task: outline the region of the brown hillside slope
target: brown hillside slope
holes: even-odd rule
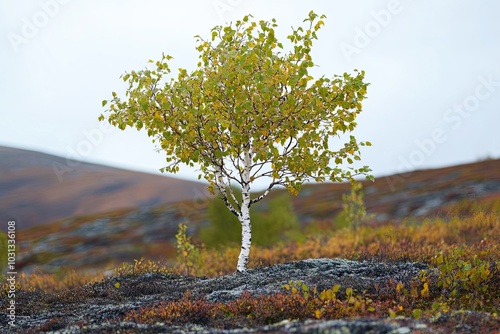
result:
[[[12,219],[16,221],[18,230],[50,222],[61,218],[107,212],[118,209],[142,207],[193,199],[206,189],[206,184],[188,181],[164,176],[131,171],[99,165],[69,160],[59,157],[42,153],[0,146],[0,216],[2,220]],[[6,225],[2,223],[2,231]]]
[[[176,254],[175,239],[179,223],[186,223],[190,226],[189,233],[195,235],[200,227],[208,225],[207,206],[209,198],[198,196],[185,201],[150,207],[140,207],[112,212],[62,219],[52,223],[27,229],[18,235],[19,249],[17,264],[20,270],[28,272],[37,269],[50,272],[60,267],[87,268],[93,269],[116,266],[124,261],[129,262],[142,257],[153,260],[174,259]],[[368,224],[372,225],[390,223],[398,224],[405,219],[421,221],[426,217],[438,216],[451,217],[448,211],[454,207],[460,208],[460,212],[453,211],[452,215],[469,215],[469,207],[473,212],[479,204],[493,212],[500,212],[497,204],[500,197],[500,160],[489,160],[475,163],[431,170],[416,171],[410,174],[376,178],[375,182],[365,182],[365,200],[368,213],[374,217]],[[307,227],[309,222],[317,222],[327,229],[332,228],[335,217],[341,209],[343,193],[349,192],[350,184],[306,184],[299,196],[291,198],[293,208],[303,226]],[[285,189],[277,189],[255,207],[259,210],[267,210],[266,205],[273,197],[286,193]]]
[[[382,177],[376,177],[375,182],[367,181],[363,182],[367,212],[375,214],[377,221],[398,220],[409,217],[431,216],[439,213],[446,205],[466,200],[474,200],[483,198],[500,196],[500,159],[495,160],[486,160],[473,163],[434,169],[422,170]],[[336,215],[342,209],[342,194],[350,192],[350,184],[306,184],[298,196],[292,200],[295,210],[301,217],[303,221],[318,219],[328,219]]]

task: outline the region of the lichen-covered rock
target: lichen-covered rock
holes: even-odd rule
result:
[[[343,288],[350,287],[360,292],[365,291],[372,293],[377,289],[384,289],[389,281],[408,283],[419,274],[420,270],[428,268],[425,264],[413,263],[388,263],[365,261],[361,262],[342,259],[311,259],[249,270],[244,273],[237,273],[230,275],[202,281],[198,283],[210,301],[223,302],[239,297],[244,290],[252,294],[265,295],[283,291],[283,286],[291,281],[300,281],[311,287],[316,287],[319,291],[331,288],[334,284],[340,284]]]
[[[255,333],[386,333],[399,334],[416,332],[425,333],[440,333],[420,322],[408,319],[377,319],[284,321],[280,323],[256,328],[244,328],[228,330],[214,329],[191,323],[175,326],[159,323],[148,325],[122,320],[127,312],[164,301],[175,301],[181,299],[188,290],[193,298],[204,298],[208,301],[224,303],[238,298],[245,290],[254,296],[269,295],[279,292],[285,292],[284,285],[291,281],[300,281],[319,290],[331,288],[334,284],[372,293],[384,288],[390,280],[409,284],[427,265],[416,263],[395,263],[361,262],[338,259],[311,259],[261,268],[251,269],[244,273],[237,273],[215,278],[194,277],[171,274],[149,274],[130,276],[111,277],[101,282],[56,294],[46,294],[38,292],[22,292],[17,295],[16,328],[9,327],[7,323],[6,300],[0,300],[0,333],[50,332],[59,333],[113,333],[117,332],[132,333]]]

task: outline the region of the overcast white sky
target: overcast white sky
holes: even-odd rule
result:
[[[443,0],[359,1],[285,1],[201,0],[197,1],[123,0],[47,0],[27,1],[0,0],[0,145],[29,149],[125,168],[156,173],[164,164],[164,157],[156,152],[147,134],[130,129],[120,131],[96,120],[102,112],[101,101],[110,98],[112,91],[123,92],[125,85],[118,77],[126,71],[143,68],[149,59],[160,59],[162,51],[174,57],[173,67],[193,68],[197,61],[194,34],[209,36],[210,27],[239,19],[250,12],[257,19],[278,19],[280,38],[285,39],[292,26],[298,27],[311,9],[328,17],[313,50],[313,59],[319,66],[315,73],[331,76],[358,68],[366,71],[366,81],[371,83],[355,135],[360,140],[370,140],[374,145],[362,151],[363,163],[371,166],[376,176],[418,169],[443,166],[500,156],[500,2],[492,0],[476,1]],[[197,173],[184,168],[178,176],[196,179]]]

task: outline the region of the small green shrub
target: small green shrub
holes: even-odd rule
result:
[[[179,224],[179,229],[176,235],[177,255],[177,266],[179,270],[187,275],[195,275],[203,269],[203,259],[201,255],[200,251],[196,246],[192,244],[191,237],[186,235],[187,227],[185,224]]]
[[[293,210],[289,194],[283,194],[278,196],[270,198],[268,202],[251,207],[250,212],[252,220],[252,243],[256,246],[266,247],[274,245],[278,242],[283,241],[296,241],[303,238],[300,228],[300,224],[297,216]],[[226,246],[238,246],[241,241],[241,224],[235,215],[226,208],[224,202],[217,197],[209,202],[208,207],[208,219],[211,225],[201,228],[199,235],[202,242],[209,248],[220,248]],[[237,198],[241,198],[241,191],[235,188],[234,193]]]
[[[304,316],[308,314],[318,319],[323,318],[334,318],[359,315],[366,315],[375,311],[373,304],[373,300],[365,296],[366,293],[358,294],[351,288],[345,288],[345,298],[339,298],[338,296],[341,286],[336,284],[330,289],[323,290],[319,294],[316,287],[311,290],[305,283],[299,281],[295,282],[290,282],[283,287],[294,295],[301,295],[307,301]]]
[[[143,258],[138,260],[134,258],[134,263],[124,263],[118,268],[114,269],[115,274],[118,276],[135,275],[139,275],[149,273],[167,273],[172,271],[166,266],[160,262],[162,261],[156,261],[156,262],[149,260],[147,261]]]
[[[439,276],[436,284],[443,292],[442,297],[442,301],[459,308],[471,308],[479,310],[485,310],[492,301],[487,297],[494,293],[499,291],[491,290],[490,285],[493,281],[494,277],[500,274],[500,262],[495,262],[481,259],[477,254],[468,259],[463,248],[456,248],[446,255],[442,253],[436,256],[434,262],[439,270]]]
[[[427,309],[432,299],[429,288],[428,275],[426,271],[422,271],[420,275],[414,279],[410,286],[406,287],[402,282],[394,282],[392,279],[389,283],[390,286],[395,286],[394,291],[394,295],[391,300],[392,305],[388,310],[389,315],[392,319],[399,315],[406,316],[411,316],[418,319],[422,316],[422,309]]]
[[[364,201],[364,195],[363,188],[362,184],[357,182],[352,185],[350,193],[342,195],[342,210],[336,218],[333,224],[339,229],[348,227],[352,228],[356,228],[360,226],[368,221],[373,218],[373,215],[367,214]]]

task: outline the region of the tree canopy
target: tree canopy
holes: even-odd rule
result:
[[[167,165],[161,171],[177,173],[181,164],[200,167],[199,178],[204,177],[209,183],[211,192],[219,191],[228,209],[238,217],[243,227],[244,244],[250,245],[250,226],[249,207],[264,198],[272,188],[279,185],[296,195],[305,181],[322,182],[328,180],[336,182],[353,179],[356,175],[370,173],[368,166],[342,168],[360,159],[360,147],[371,143],[358,141],[352,136],[336,148],[332,148],[331,139],[354,130],[356,117],[361,111],[368,84],[364,82],[364,72],[355,70],[353,75],[346,73],[329,78],[325,76],[314,78],[309,71],[315,65],[311,56],[311,49],[325,18],[311,11],[304,21],[305,27],[294,28],[287,38],[290,46],[288,52],[275,35],[276,20],[255,22],[250,14],[230,25],[213,27],[209,38],[195,36],[200,60],[193,71],[179,68],[176,76],[170,74],[171,55],[164,55],[157,61],[149,60],[153,67],[124,74],[122,78],[128,85],[125,100],[113,92],[112,99],[103,101],[103,107],[109,103],[108,121],[123,130],[128,126],[146,130],[166,156]],[[261,179],[268,179],[268,188],[255,198],[250,198],[250,184]],[[235,184],[242,188],[241,198],[237,200],[232,189]],[[242,270],[244,260],[240,259],[238,268]]]

